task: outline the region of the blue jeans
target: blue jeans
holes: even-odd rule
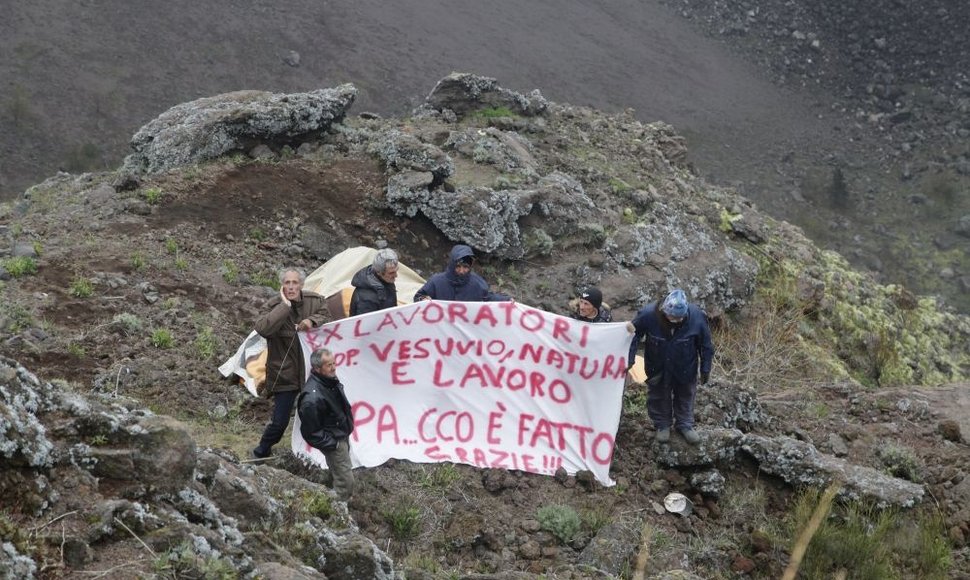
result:
[[[288,426],[295,400],[299,394],[298,390],[280,392],[273,395],[274,403],[273,413],[271,421],[266,427],[259,444],[254,451],[255,455],[264,457],[269,455],[273,446],[281,440]]]
[[[647,402],[648,414],[657,430],[668,429],[675,424],[678,431],[683,431],[694,428],[694,415],[693,410],[697,384],[696,381],[686,384],[673,384],[666,380],[660,380],[655,385],[648,384],[648,398]]]

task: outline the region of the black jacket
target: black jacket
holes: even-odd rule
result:
[[[374,273],[372,266],[368,266],[355,273],[350,284],[355,287],[350,305],[350,315],[353,316],[395,307],[397,303],[397,295],[395,283],[386,283]]]
[[[347,438],[353,432],[354,426],[351,406],[345,395],[343,386],[337,378],[327,378],[311,370],[311,376],[298,397],[297,408],[301,424],[300,429],[303,439],[312,446],[322,451],[329,451],[335,448],[338,441]]]

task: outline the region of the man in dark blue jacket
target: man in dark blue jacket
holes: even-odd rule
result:
[[[414,301],[430,299],[439,300],[477,302],[498,301],[507,301],[511,298],[503,294],[490,292],[488,283],[480,276],[472,271],[475,259],[473,251],[468,245],[455,245],[451,251],[448,265],[445,271],[434,274],[414,296]]]
[[[298,397],[297,408],[301,424],[300,431],[306,442],[323,453],[333,478],[334,490],[342,500],[347,501],[353,493],[355,484],[349,452],[349,437],[355,427],[350,403],[345,395],[343,386],[336,375],[335,358],[328,349],[319,349],[310,354],[311,374]]]
[[[701,440],[694,428],[693,410],[699,371],[701,384],[706,384],[709,378],[714,352],[710,331],[705,314],[697,305],[688,304],[684,290],[674,289],[664,300],[652,303],[640,310],[627,329],[636,334],[630,348],[629,365],[634,365],[636,351],[641,340],[645,337],[644,358],[648,389],[648,413],[657,431],[656,438],[659,443],[669,441],[671,427],[675,426],[688,443],[696,444]]]

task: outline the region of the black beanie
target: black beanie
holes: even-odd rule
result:
[[[591,287],[580,293],[580,298],[589,302],[598,309],[601,307],[602,301],[603,299],[601,291],[595,287]]]

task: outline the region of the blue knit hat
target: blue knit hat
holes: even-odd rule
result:
[[[677,288],[672,291],[664,300],[661,307],[662,311],[671,317],[678,318],[686,317],[688,310],[687,298],[685,292],[681,289]]]

